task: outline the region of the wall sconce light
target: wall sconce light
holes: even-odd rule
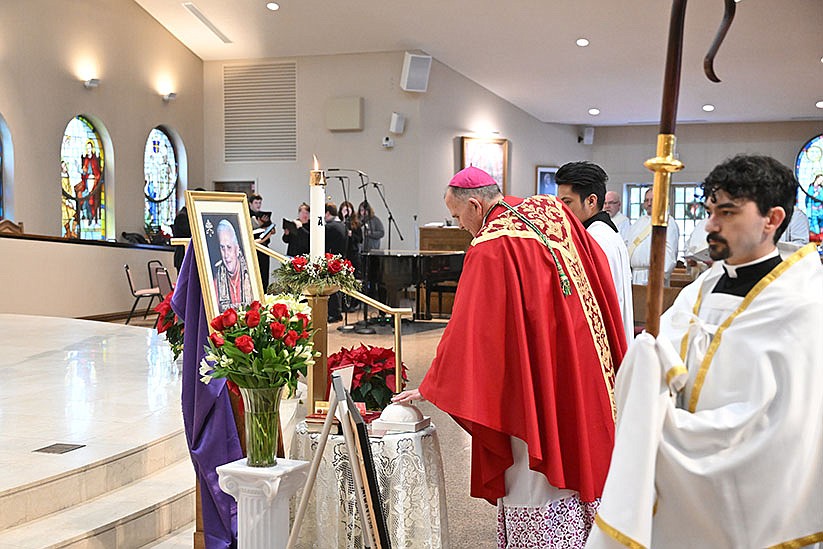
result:
[[[163,94],[162,97],[164,102],[170,102],[176,99],[177,95],[175,92],[168,92],[170,93]]]
[[[89,78],[84,81],[84,86],[88,89],[90,89],[98,87],[101,81],[97,78]]]

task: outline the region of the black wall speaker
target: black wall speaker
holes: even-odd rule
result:
[[[432,59],[431,55],[413,54],[409,52],[405,52],[404,61],[400,83],[401,88],[406,91],[415,92],[425,92],[427,88]]]

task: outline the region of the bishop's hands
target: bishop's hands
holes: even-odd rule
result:
[[[399,404],[407,403],[411,403],[416,400],[422,401],[426,399],[420,393],[419,389],[413,389],[411,390],[407,390],[397,394],[391,399],[392,403]]]

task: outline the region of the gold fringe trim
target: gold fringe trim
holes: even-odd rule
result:
[[[595,522],[602,531],[610,537],[623,545],[632,549],[647,549],[643,545],[624,534],[604,521],[598,513],[595,517]]]
[[[768,549],[792,549],[804,547],[815,543],[823,541],[823,532],[818,532],[818,533],[791,540],[775,545],[769,547]]]

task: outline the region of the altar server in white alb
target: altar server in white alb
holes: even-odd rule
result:
[[[609,195],[606,191],[607,174],[600,166],[591,162],[583,161],[564,164],[556,173],[557,196],[572,212],[594,238],[606,255],[617,295],[627,343],[631,343],[634,338],[634,327],[632,283],[627,249],[613,218],[604,209],[604,199]]]
[[[624,236],[630,259],[633,283],[643,285],[648,284],[651,244],[651,229],[652,189],[646,190],[643,206],[646,213],[634,222]],[[677,262],[679,238],[680,234],[678,225],[673,217],[669,216],[666,235],[665,280],[667,286],[671,274]]]
[[[631,222],[629,218],[622,213],[622,201],[619,194],[613,191],[606,191],[605,200],[603,208],[610,216],[613,223],[617,228],[620,235],[625,239],[625,236],[631,226]]]
[[[724,548],[802,547],[823,545],[823,367],[819,350],[823,335],[823,268],[813,243],[782,260],[775,245],[791,219],[798,185],[790,170],[768,156],[737,156],[716,167],[702,184],[709,217],[705,227],[713,266],[682,291],[673,305],[662,317],[658,340],[646,333],[639,335],[618,372],[616,393],[618,412],[616,442],[601,506],[587,547]]]

